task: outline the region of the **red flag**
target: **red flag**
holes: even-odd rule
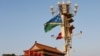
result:
[[[57,37],[56,40],[61,39],[62,39],[62,35],[61,32],[60,32]]]

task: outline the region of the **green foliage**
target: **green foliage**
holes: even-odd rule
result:
[[[1,56],[17,56],[14,54],[4,54]]]

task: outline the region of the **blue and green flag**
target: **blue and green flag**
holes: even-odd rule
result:
[[[62,22],[60,14],[57,15],[52,18],[47,22],[45,23],[44,28],[45,32],[47,32],[54,28],[55,27],[59,25],[59,23],[61,23]]]

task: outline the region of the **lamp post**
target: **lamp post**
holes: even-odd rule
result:
[[[58,7],[59,13],[61,16],[62,21],[61,28],[62,37],[64,38],[65,42],[65,56],[70,56],[69,53],[70,49],[72,48],[71,44],[72,38],[71,34],[73,33],[71,32],[74,28],[74,26],[70,24],[74,21],[72,18],[76,13],[78,8],[78,4],[75,4],[75,8],[73,9],[74,15],[73,12],[72,14],[70,9],[71,5],[71,1],[69,1],[71,0],[67,1],[67,3],[63,0],[62,0],[61,4],[59,1],[58,3]],[[52,6],[51,9],[52,14],[54,14],[54,10]]]
[[[71,2],[70,0],[66,3],[65,4],[64,0],[61,2],[63,3],[58,2],[58,6],[60,15],[61,15],[62,23],[61,27],[62,37],[64,38],[65,42],[65,54],[66,56],[70,56],[69,52],[72,47],[71,44],[72,39],[71,34],[73,33],[69,32],[73,30],[69,28],[73,28],[73,29],[75,28],[71,25],[71,21],[72,23],[73,21],[72,17],[75,16],[70,12],[70,8]],[[78,4],[75,4],[74,13],[76,14],[78,6]]]

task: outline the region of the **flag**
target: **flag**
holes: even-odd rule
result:
[[[44,28],[45,32],[47,32],[54,28],[55,27],[59,25],[59,23],[63,22],[62,21],[59,13],[58,15],[57,15],[52,18],[47,22],[45,23]]]
[[[60,32],[57,37],[56,40],[61,39],[63,38],[61,32]]]

